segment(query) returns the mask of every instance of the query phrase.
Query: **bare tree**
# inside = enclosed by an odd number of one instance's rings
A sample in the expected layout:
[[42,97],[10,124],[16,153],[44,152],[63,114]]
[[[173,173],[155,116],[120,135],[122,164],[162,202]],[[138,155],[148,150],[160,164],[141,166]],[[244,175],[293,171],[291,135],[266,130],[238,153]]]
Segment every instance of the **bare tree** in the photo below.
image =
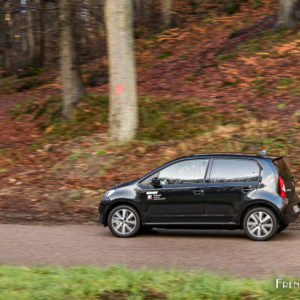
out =
[[45,0],[35,0],[36,10],[36,26],[35,24],[36,30],[36,39],[35,48],[36,46],[35,53],[35,64],[41,67],[44,63],[45,48],[44,31],[44,14],[46,2]]
[[62,83],[63,97],[63,107],[62,114],[64,120],[68,120],[72,119],[72,111],[73,107],[79,100],[79,99],[84,93],[80,71],[80,67],[78,61],[75,44],[74,35],[74,29],[76,25],[74,22],[77,6],[77,1],[71,0],[59,0],[60,20],[60,67]]
[[27,7],[26,11],[27,21],[27,29],[28,43],[29,65],[33,65],[35,62],[35,52],[36,48],[35,43],[34,24],[34,18],[33,13],[32,0],[27,0],[26,3]]
[[132,0],[106,0],[106,4],[105,11],[107,32],[109,65],[110,89],[109,121],[110,123],[110,135],[113,140],[120,141],[127,141],[133,139],[135,136],[138,124],[138,110],[136,84],[136,75],[134,51],[132,16]]
[[13,35],[13,29],[12,10],[13,6],[11,2],[9,1],[4,1],[3,6],[3,18],[4,16],[3,24],[4,42],[3,59],[3,63],[6,73],[11,74],[16,72],[16,65],[14,59]]
[[135,0],[134,2],[136,21],[137,19],[138,24],[148,25],[152,14],[153,6],[153,1],[151,0]]
[[300,19],[300,0],[279,0],[279,4],[278,15],[276,26],[279,27],[294,27]]
[[161,0],[161,9],[162,19],[163,27],[166,28],[170,27],[170,26],[172,22],[172,14],[173,4],[173,0]]

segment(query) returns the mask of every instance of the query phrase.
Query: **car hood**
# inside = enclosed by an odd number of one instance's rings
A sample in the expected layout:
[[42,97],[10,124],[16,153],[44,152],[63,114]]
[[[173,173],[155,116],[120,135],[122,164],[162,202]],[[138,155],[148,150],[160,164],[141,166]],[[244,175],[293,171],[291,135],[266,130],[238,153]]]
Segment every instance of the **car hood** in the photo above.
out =
[[134,180],[120,184],[115,186],[109,189],[117,189],[132,185],[133,184],[137,182],[139,180],[137,179]]

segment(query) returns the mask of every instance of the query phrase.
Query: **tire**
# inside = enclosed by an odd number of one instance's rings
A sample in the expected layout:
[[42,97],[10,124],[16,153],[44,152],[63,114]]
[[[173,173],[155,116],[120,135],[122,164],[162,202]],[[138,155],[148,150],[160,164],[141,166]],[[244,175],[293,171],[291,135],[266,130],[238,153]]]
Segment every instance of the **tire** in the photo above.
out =
[[279,233],[285,230],[288,226],[289,225],[280,225],[278,229],[278,233]]
[[136,210],[132,207],[128,205],[121,205],[112,209],[108,216],[108,225],[110,230],[115,236],[125,238],[134,236],[139,231],[141,222],[140,221],[140,217]]
[[244,218],[243,223],[243,227],[246,234],[250,239],[257,241],[263,241],[271,239],[278,231],[278,221],[273,211],[270,209],[263,207],[255,207],[247,212]]

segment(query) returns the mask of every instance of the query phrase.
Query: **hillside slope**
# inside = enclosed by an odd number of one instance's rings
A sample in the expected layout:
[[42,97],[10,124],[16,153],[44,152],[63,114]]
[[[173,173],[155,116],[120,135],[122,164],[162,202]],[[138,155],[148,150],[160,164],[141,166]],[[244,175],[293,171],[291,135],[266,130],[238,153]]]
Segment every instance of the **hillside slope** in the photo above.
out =
[[[172,158],[192,153],[209,152],[257,152],[268,147],[273,155],[288,155],[292,160],[298,192],[300,187],[298,176],[300,169],[300,76],[299,72],[300,56],[300,34],[299,27],[289,30],[273,31],[277,1],[265,0],[260,2],[249,0],[242,3],[238,11],[232,15],[221,13],[214,8],[204,7],[200,15],[189,15],[184,24],[161,33],[150,35],[146,33],[136,40],[138,83],[140,99],[140,127],[136,141],[126,144],[109,143],[106,135],[108,110],[107,85],[87,87],[88,94],[82,100],[75,112],[75,121],[63,125],[60,120],[59,78],[55,72],[45,82],[40,79],[50,74],[40,74],[32,81],[40,84],[25,91],[15,93],[15,78],[1,80],[0,115],[0,219],[7,221],[49,221],[88,222],[97,218],[96,208],[105,190],[111,186],[137,177]],[[97,61],[83,66],[85,81],[101,62]],[[25,86],[17,79],[18,86]],[[180,7],[184,9],[184,1]]]

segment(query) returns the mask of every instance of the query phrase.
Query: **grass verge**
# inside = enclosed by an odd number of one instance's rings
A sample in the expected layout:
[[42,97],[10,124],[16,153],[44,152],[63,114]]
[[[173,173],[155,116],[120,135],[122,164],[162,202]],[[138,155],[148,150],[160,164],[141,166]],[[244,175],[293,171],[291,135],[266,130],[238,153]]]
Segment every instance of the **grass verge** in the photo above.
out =
[[[0,266],[0,299],[114,299],[299,299],[300,289],[294,288],[289,289],[280,287],[276,289],[275,284],[275,279],[260,280],[252,279],[242,279],[209,273],[195,272],[183,272],[178,270],[162,271],[143,269],[133,271],[123,267],[98,268],[90,267],[74,267],[66,269],[59,267],[30,267]],[[289,278],[290,281],[300,282],[298,278]]]

